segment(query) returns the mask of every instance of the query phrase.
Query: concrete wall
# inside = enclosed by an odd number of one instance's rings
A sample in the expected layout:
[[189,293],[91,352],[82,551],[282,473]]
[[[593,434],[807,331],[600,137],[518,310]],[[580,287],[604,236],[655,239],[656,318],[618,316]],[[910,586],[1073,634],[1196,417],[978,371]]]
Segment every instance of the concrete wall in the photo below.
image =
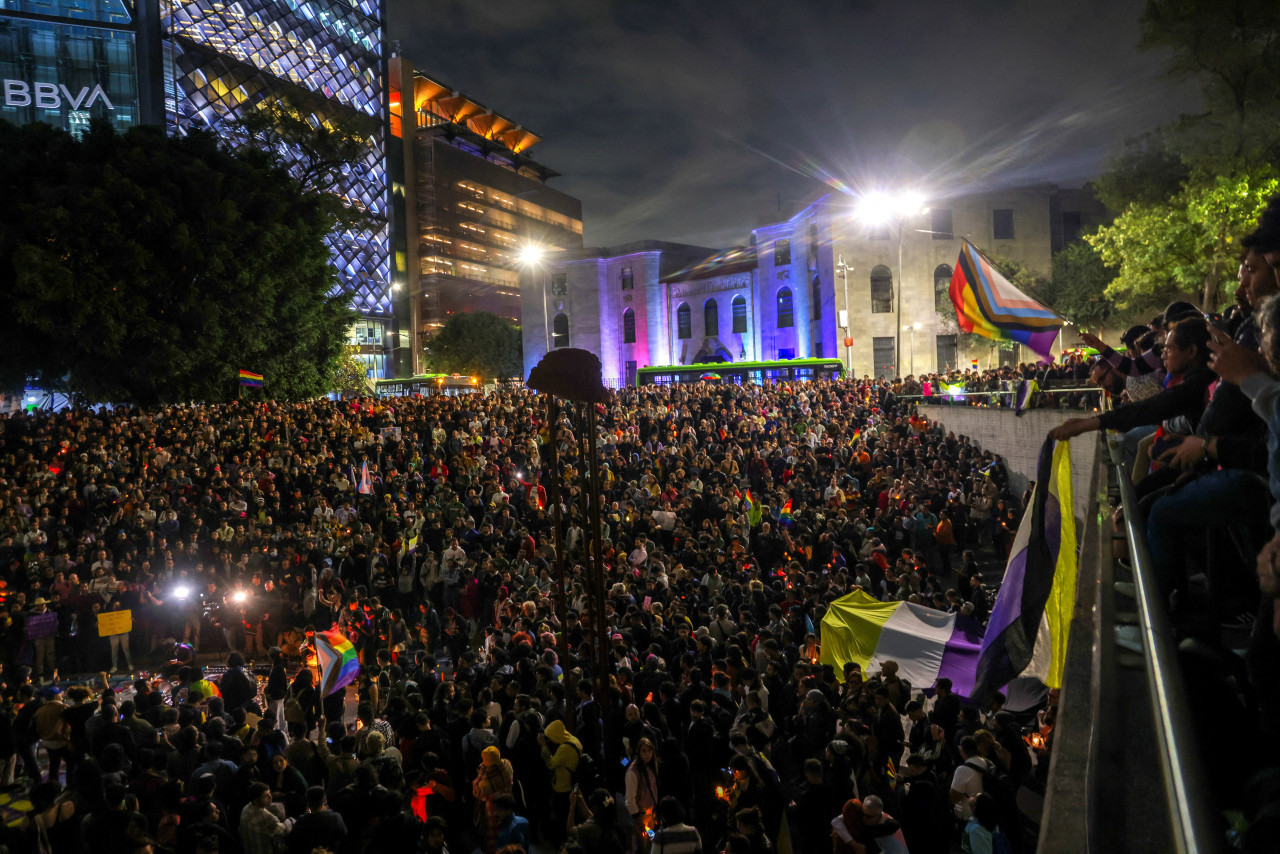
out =
[[[920,406],[921,413],[950,432],[970,437],[982,450],[989,450],[1003,458],[1008,470],[1013,491],[1020,496],[1030,480],[1035,480],[1039,452],[1050,429],[1068,419],[1089,414],[1082,410],[1032,409],[1017,417],[1012,410],[980,407]],[[1077,521],[1084,518],[1090,500],[1089,489],[1098,449],[1097,433],[1086,433],[1071,440],[1072,495]]]

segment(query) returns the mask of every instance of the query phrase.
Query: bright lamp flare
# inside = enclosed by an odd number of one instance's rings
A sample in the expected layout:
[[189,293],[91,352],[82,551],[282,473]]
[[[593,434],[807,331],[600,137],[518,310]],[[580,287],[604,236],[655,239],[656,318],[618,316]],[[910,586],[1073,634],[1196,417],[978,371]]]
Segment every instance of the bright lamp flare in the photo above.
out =
[[234,602],[240,603],[244,602],[247,598],[247,594],[244,590],[234,592],[232,597]]
[[184,599],[188,597],[190,593],[189,587],[181,586],[174,589],[174,596],[179,599]]
[[529,244],[522,247],[519,252],[519,259],[522,264],[528,265],[532,265],[541,261],[545,254],[544,249],[536,244]]
[[859,197],[856,207],[857,217],[868,224],[883,224],[901,218],[921,213],[924,209],[925,201],[923,194],[916,191],[907,191],[896,195],[881,191],[866,193]]

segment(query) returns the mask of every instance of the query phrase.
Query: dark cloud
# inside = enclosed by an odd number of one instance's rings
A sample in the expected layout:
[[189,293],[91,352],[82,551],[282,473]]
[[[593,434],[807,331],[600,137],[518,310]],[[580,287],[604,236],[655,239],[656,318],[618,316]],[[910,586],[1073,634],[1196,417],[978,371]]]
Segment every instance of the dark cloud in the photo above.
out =
[[1169,82],[1162,73],[1163,56],[1136,51],[1141,0],[1012,0],[860,2],[856,0],[686,0],[682,2],[389,0],[390,33],[414,65],[545,136],[531,155],[565,175],[552,185],[583,199],[587,243],[599,246],[647,237],[721,246],[743,240],[750,227],[794,210],[823,190],[825,178],[856,190],[877,184],[919,182],[936,195],[1038,180],[1075,184],[1092,177],[1118,143],[1196,106],[1194,92]]

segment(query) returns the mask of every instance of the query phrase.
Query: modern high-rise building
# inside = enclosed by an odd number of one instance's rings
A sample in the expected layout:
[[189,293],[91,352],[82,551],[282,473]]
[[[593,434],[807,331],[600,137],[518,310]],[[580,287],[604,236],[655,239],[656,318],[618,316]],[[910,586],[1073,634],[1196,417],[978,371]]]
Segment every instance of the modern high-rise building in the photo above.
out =
[[162,119],[157,113],[143,117],[138,73],[138,24],[123,0],[0,0],[0,79],[4,88],[0,103],[0,118],[16,124],[42,122],[77,133],[87,128],[91,119],[109,120],[122,129],[148,121],[157,123]]
[[125,128],[138,124],[162,125],[175,135],[200,127],[234,140],[239,119],[270,101],[283,101],[304,111],[315,122],[355,129],[369,141],[361,159],[344,170],[336,186],[324,188],[340,194],[349,206],[367,214],[366,225],[330,236],[333,264],[361,317],[350,334],[373,377],[387,376],[388,356],[394,357],[394,324],[385,143],[387,108],[384,0],[134,0],[0,0],[0,73],[4,85],[0,117],[19,123],[43,121],[76,133],[97,117]]
[[451,314],[483,309],[517,324],[522,322],[521,295],[532,273],[522,265],[522,250],[531,246],[551,252],[582,247],[581,201],[546,185],[559,174],[529,158],[527,151],[541,140],[541,136],[418,70],[404,56],[390,58],[390,140],[388,159],[391,168],[394,259],[397,278],[404,276],[408,298],[406,327],[413,330],[411,371],[420,372],[423,349]]

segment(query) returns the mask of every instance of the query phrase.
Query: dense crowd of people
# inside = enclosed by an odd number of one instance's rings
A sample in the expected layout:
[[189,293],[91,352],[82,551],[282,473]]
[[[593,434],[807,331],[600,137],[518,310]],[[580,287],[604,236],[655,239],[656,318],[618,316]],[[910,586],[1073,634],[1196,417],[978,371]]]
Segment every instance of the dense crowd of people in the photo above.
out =
[[[841,813],[846,850],[892,850],[892,839],[931,833],[950,806],[954,768],[1004,760],[1029,777],[1030,758],[1013,715],[977,715],[942,689],[929,714],[895,669],[863,674],[815,663],[825,604],[855,588],[984,620],[992,601],[975,553],[1003,558],[1022,512],[997,459],[904,407],[889,384],[837,381],[765,388],[700,385],[620,390],[599,417],[610,672],[599,678],[587,588],[593,545],[583,504],[581,412],[548,425],[545,405],[526,390],[474,396],[12,415],[0,435],[0,562],[6,567],[4,652],[10,770],[33,781],[34,824],[57,850],[76,850],[109,824],[117,850],[172,850],[214,838],[220,851],[311,850],[317,839],[342,852],[420,837],[426,850],[497,850],[535,838],[585,851],[773,850],[808,850]],[[313,632],[337,626],[361,654],[356,720],[348,720],[342,691],[321,698],[312,668],[297,669]],[[134,670],[138,662],[174,659],[127,691],[78,686],[59,691],[59,673]],[[564,580],[557,577],[549,453],[554,445],[560,471]],[[225,651],[227,668],[208,678],[197,663]],[[129,612],[128,632],[110,623],[112,611]],[[269,674],[260,688],[245,659]],[[961,790],[981,792],[981,773]]]
[[[10,798],[3,840],[11,850],[141,852],[528,851],[534,843],[569,852],[992,852],[1031,850],[1016,795],[1043,780],[1054,735],[1055,696],[1015,713],[1000,694],[981,709],[953,692],[949,680],[911,686],[890,659],[871,672],[821,662],[821,623],[830,602],[856,589],[985,623],[994,599],[981,567],[1005,561],[1027,497],[1012,494],[999,458],[930,423],[904,383],[838,380],[750,388],[706,383],[620,390],[596,410],[603,510],[598,541],[585,506],[586,410],[571,407],[553,424],[543,401],[524,389],[469,396],[25,413],[0,418],[0,592],[3,596],[0,757],[29,804]],[[1280,488],[1280,338],[1280,208],[1247,243],[1239,310],[1214,327],[1189,305],[1171,305],[1154,328],[1128,330],[1125,356],[1088,337],[1102,357],[1061,369],[1106,388],[1114,406],[1055,429],[1060,440],[1093,429],[1118,430],[1138,480],[1151,555],[1180,630],[1193,634],[1204,612],[1230,626],[1258,607],[1246,673],[1206,695],[1200,712],[1238,711],[1242,739],[1258,711],[1264,749],[1233,752],[1231,786],[1253,792],[1245,841],[1263,839],[1277,800],[1257,795],[1247,777],[1274,758],[1277,522],[1267,512]],[[314,635],[332,628],[351,641],[361,665],[351,688],[321,694]],[[604,572],[605,610],[593,609],[594,565]],[[1208,575],[1208,609],[1190,582],[1198,569]],[[68,683],[67,674],[88,672],[103,679]]]

